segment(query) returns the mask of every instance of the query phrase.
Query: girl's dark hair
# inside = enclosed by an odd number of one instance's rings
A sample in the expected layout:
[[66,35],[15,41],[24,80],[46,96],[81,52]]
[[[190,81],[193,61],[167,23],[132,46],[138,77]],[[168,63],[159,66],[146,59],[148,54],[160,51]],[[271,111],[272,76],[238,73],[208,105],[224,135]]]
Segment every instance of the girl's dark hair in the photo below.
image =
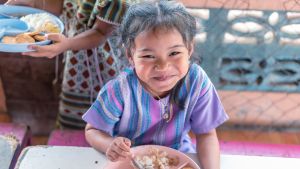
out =
[[150,2],[146,2],[135,4],[130,7],[126,13],[121,24],[119,32],[121,36],[122,43],[126,49],[131,49],[134,45],[134,40],[141,32],[146,31],[154,30],[163,28],[167,30],[170,29],[176,29],[181,35],[186,46],[189,47],[189,45],[192,41],[196,33],[196,21],[194,17],[189,14],[184,6],[180,3],[172,1],[154,1]]
[[[150,2],[146,2],[135,4],[130,7],[127,12],[123,19],[122,23],[119,29],[122,44],[126,48],[129,53],[134,46],[134,41],[137,36],[142,32],[147,31],[154,31],[159,29],[172,30],[176,29],[180,33],[187,48],[190,48],[190,46],[196,33],[196,20],[192,15],[188,13],[185,7],[180,3],[172,1],[154,1]],[[185,102],[180,101],[178,97],[180,88],[185,78],[182,78],[176,85],[172,90],[170,94],[170,104],[176,104],[181,110],[185,106],[180,104]]]

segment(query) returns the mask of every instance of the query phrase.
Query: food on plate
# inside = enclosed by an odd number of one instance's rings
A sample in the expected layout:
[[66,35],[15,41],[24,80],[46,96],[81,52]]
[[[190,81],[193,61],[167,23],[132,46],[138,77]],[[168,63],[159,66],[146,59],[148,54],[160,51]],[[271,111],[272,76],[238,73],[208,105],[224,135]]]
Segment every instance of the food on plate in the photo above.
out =
[[26,34],[20,34],[16,36],[15,39],[16,43],[34,43],[35,41],[35,39],[32,39],[34,38]]
[[39,35],[34,35],[33,38],[38,41],[42,41],[46,40],[46,37],[43,35],[41,35],[37,34]]
[[153,148],[154,149],[150,149],[149,154],[143,155],[138,155],[134,157],[136,163],[137,163],[145,169],[170,169],[170,167],[176,167],[179,163],[179,157],[175,156],[172,156],[168,154],[164,151],[160,151],[159,149]]
[[1,43],[10,44],[16,44],[33,43],[46,40],[46,37],[43,35],[46,33],[59,33],[62,31],[54,16],[50,14],[46,13],[37,13],[33,14],[29,14],[22,17],[20,19],[28,24],[30,28],[30,32],[19,34],[13,36],[11,35],[7,35],[2,38],[2,40],[0,37]]
[[39,32],[29,32],[25,33],[19,34],[15,36],[4,36],[1,41],[2,43],[9,44],[13,44],[30,43],[34,43],[39,41],[43,41],[46,40],[46,37],[42,34]]
[[40,32],[36,31],[32,31],[34,32],[26,32],[26,34],[30,36],[34,36],[40,34]]
[[43,31],[47,33],[59,33],[60,31],[59,26],[55,24],[52,22],[45,22],[45,23],[41,30],[39,31]]
[[3,37],[1,42],[7,44],[15,44],[16,43],[15,38],[16,37],[9,36],[5,36]]
[[58,33],[61,31],[59,26],[55,20],[55,18],[49,14],[47,13],[38,13],[34,14],[31,14],[21,17],[20,20],[25,21],[30,27],[32,31],[35,31],[49,33]]

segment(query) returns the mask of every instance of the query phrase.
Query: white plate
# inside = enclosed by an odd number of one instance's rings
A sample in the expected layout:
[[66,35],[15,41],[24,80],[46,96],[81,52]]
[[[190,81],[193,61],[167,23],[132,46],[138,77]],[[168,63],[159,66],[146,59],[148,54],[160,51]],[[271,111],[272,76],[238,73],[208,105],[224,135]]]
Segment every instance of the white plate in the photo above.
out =
[[[1,12],[6,14],[20,17],[23,16],[30,14],[41,13],[47,13],[52,16],[58,25],[59,25],[61,32],[62,33],[64,29],[64,25],[60,19],[54,15],[46,11],[34,8],[22,6],[4,5],[0,5],[0,10]],[[51,43],[51,41],[49,40],[42,41],[34,43],[18,44],[7,44],[1,43],[1,39],[0,42],[0,52],[28,52],[33,50],[28,49],[28,45],[33,45],[31,44],[38,45],[47,45]],[[2,18],[3,19],[5,18],[0,15],[0,23]]]

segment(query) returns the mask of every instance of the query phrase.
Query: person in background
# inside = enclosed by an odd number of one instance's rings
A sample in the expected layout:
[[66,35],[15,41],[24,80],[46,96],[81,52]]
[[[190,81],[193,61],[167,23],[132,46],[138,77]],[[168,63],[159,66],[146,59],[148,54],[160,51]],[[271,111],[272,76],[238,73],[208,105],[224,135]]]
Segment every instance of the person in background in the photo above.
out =
[[[132,5],[127,12],[119,29],[122,44],[131,66],[115,78],[106,83],[99,93],[96,100],[82,118],[87,122],[85,132],[86,138],[92,147],[101,152],[105,153],[109,160],[116,161],[131,158],[130,146],[134,146],[152,144],[170,147],[186,153],[197,153],[202,169],[220,169],[220,159],[219,144],[215,128],[222,124],[228,119],[214,86],[202,68],[198,65],[190,62],[194,47],[194,39],[196,32],[196,19],[190,15],[182,4],[175,2],[159,1],[154,3],[146,2]],[[190,130],[196,135],[196,146],[192,143],[188,134]]]
[[107,81],[115,77],[122,69],[128,65],[128,61],[123,56],[119,46],[119,38],[112,32],[117,28],[121,21],[124,14],[131,3],[135,3],[135,0],[118,0],[114,1],[108,0],[8,0],[6,5],[25,5],[45,10],[54,14],[59,15],[65,25],[65,35],[61,34],[48,34],[46,37],[56,43],[46,46],[30,46],[37,51],[24,53],[24,55],[29,55],[35,57],[47,57],[52,58],[64,52],[65,62],[65,66],[63,76],[62,89],[57,125],[63,129],[84,129],[85,123],[81,117],[89,107],[96,97],[98,92]]

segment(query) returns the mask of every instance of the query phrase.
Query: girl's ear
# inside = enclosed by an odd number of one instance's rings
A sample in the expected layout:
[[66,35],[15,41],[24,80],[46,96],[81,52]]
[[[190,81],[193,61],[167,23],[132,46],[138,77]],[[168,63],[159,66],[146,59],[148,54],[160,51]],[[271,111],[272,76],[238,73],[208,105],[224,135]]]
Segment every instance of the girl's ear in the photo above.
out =
[[127,49],[125,50],[126,56],[127,57],[129,62],[132,67],[134,67],[133,57],[132,57],[130,49]]

